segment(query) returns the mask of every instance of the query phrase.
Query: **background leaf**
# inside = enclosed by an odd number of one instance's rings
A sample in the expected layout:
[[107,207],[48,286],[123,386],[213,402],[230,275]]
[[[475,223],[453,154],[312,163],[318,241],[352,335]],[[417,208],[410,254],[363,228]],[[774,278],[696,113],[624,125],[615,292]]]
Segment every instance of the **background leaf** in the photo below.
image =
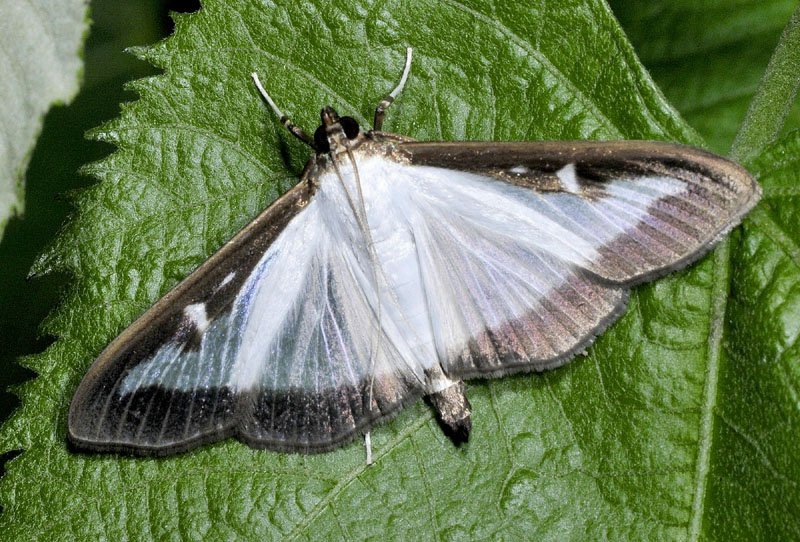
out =
[[84,163],[107,156],[112,146],[84,139],[84,132],[119,114],[119,102],[136,98],[135,93],[123,91],[124,82],[156,72],[152,66],[123,52],[124,47],[156,42],[163,33],[160,0],[141,0],[121,2],[114,0],[93,0],[92,5],[92,28],[85,44],[85,64],[82,88],[69,106],[54,107],[48,112],[25,174],[25,214],[10,219],[0,241],[0,333],[3,342],[0,351],[0,418],[3,422],[19,402],[16,396],[6,390],[7,386],[30,378],[32,374],[14,362],[18,357],[42,351],[53,339],[37,332],[42,320],[53,308],[66,282],[64,275],[54,274],[26,281],[33,261],[53,238],[72,209],[63,196],[64,192],[89,185],[92,179],[79,176],[78,170]]
[[[406,91],[389,112],[387,128],[422,139],[650,138],[699,143],[700,139],[673,111],[645,73],[606,6],[598,1],[549,2],[537,7],[458,1],[280,5],[208,1],[200,13],[179,18],[175,36],[140,53],[165,70],[163,75],[135,83],[143,98],[124,107],[122,116],[95,132],[95,137],[117,144],[121,150],[89,169],[103,181],[80,195],[78,214],[41,260],[37,270],[69,270],[76,277],[63,305],[48,322],[47,330],[62,337],[47,352],[27,362],[41,375],[22,387],[23,405],[0,431],[2,449],[25,448],[0,484],[0,536],[9,539],[204,539],[326,538],[453,539],[479,538],[684,539],[694,524],[747,538],[768,538],[798,531],[797,503],[789,499],[775,508],[774,474],[790,489],[799,479],[790,460],[800,440],[797,409],[785,400],[798,385],[788,293],[796,285],[798,257],[785,263],[786,277],[776,289],[757,265],[788,252],[784,222],[770,221],[783,237],[765,235],[759,251],[751,251],[753,235],[762,234],[763,224],[753,219],[722,254],[637,291],[626,316],[582,358],[558,371],[468,384],[475,424],[471,443],[457,450],[442,434],[424,403],[416,404],[373,433],[377,464],[366,469],[361,443],[324,455],[303,456],[252,450],[232,440],[166,459],[143,459],[70,453],[65,446],[66,411],[71,395],[92,359],[115,335],[293,182],[308,153],[266,112],[247,76],[255,67],[281,107],[309,130],[317,124],[317,111],[325,102],[363,121],[398,77],[405,45],[415,46],[415,61]],[[754,326],[736,304],[740,299],[780,310],[778,325]],[[730,465],[750,470],[738,486],[711,478]],[[789,192],[772,194],[788,217],[795,206]],[[742,514],[722,514],[726,498],[739,503]],[[757,407],[760,396],[782,407],[769,412]],[[742,493],[746,490],[771,497],[762,504]],[[762,354],[787,351],[782,364]],[[748,272],[768,287],[738,279]],[[728,458],[727,445],[740,448],[739,458]],[[748,431],[766,421],[763,434]],[[729,413],[733,426],[716,419]]]
[[[728,152],[783,29],[797,5],[796,0],[659,0],[645,2],[632,0],[608,0],[611,7],[634,46],[639,57],[661,89],[686,120],[705,138],[708,148],[722,154]],[[800,127],[800,107],[796,103],[785,125],[785,132]]]
[[731,261],[731,286],[714,421],[714,443],[719,452],[713,455],[708,473],[707,514],[705,532],[714,540],[742,539],[791,540],[800,538],[800,464],[796,461],[800,432],[798,421],[800,372],[798,335],[800,331],[800,232],[797,227],[800,204],[800,131],[795,131],[765,149],[746,165],[758,178],[764,190],[763,202],[746,221],[738,251]]
[[0,3],[0,46],[4,68],[0,83],[0,126],[3,130],[0,134],[0,238],[8,218],[15,212],[20,212],[23,195],[22,183],[33,146],[41,129],[43,116],[53,103],[67,102],[77,94],[82,66],[81,51],[87,28],[87,0],[30,0],[25,2],[8,1]]

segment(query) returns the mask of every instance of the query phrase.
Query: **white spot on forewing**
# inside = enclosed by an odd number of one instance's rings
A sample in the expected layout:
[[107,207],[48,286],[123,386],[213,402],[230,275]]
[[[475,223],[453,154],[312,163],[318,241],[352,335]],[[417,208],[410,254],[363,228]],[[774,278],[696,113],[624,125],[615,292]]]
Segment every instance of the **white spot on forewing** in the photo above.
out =
[[200,333],[204,332],[208,327],[209,323],[204,303],[196,303],[186,306],[184,309],[184,314],[195,326]]
[[218,289],[220,289],[232,281],[236,274],[236,272],[230,272],[219,284],[217,288]]
[[529,172],[531,170],[526,166],[522,165],[518,165],[511,168],[510,167],[510,172],[517,174],[525,174]]
[[565,190],[571,193],[578,193],[580,188],[577,179],[574,163],[569,163],[557,171],[556,174]]

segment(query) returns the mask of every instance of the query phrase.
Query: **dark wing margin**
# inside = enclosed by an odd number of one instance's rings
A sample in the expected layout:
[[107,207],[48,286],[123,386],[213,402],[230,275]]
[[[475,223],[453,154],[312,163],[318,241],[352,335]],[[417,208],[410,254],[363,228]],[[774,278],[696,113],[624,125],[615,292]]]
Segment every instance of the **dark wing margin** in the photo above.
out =
[[[237,430],[239,412],[237,395],[227,387],[190,390],[167,389],[150,385],[121,397],[119,387],[124,378],[138,365],[153,355],[166,344],[173,343],[184,352],[199,348],[204,330],[199,328],[203,321],[212,322],[226,313],[253,269],[270,246],[294,217],[301,213],[313,196],[313,185],[305,181],[312,159],[298,183],[261,213],[206,261],[146,311],[105,348],[92,365],[77,388],[70,405],[68,417],[68,440],[77,449],[107,452],[122,452],[151,455],[165,455],[178,452],[234,435]],[[186,313],[187,306],[202,310],[202,317]]]
[[[626,224],[625,210],[604,210],[603,221],[623,221],[626,232],[599,249],[601,255],[588,270],[615,284],[630,286],[646,282],[687,265],[706,253],[741,221],[760,199],[761,189],[757,182],[743,167],[717,154],[683,144],[649,141],[546,141],[541,142],[408,142],[397,145],[399,152],[413,165],[437,167],[481,175],[533,190],[540,194],[572,194],[587,202],[620,199],[630,201],[631,191],[639,179],[660,177],[677,180],[685,189],[668,195],[652,191],[656,201],[647,208],[648,219]],[[596,216],[578,216],[569,224],[580,234],[592,235],[591,229],[601,222]],[[574,167],[574,186],[565,187],[563,173],[565,167]],[[614,180],[625,182],[615,192],[610,191]]]

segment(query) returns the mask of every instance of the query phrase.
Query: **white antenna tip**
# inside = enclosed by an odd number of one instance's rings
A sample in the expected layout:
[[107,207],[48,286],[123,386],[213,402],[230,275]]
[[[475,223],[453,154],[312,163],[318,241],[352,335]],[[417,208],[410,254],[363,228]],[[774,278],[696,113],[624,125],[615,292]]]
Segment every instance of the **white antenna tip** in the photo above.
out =
[[279,118],[283,118],[283,114],[277,106],[263,87],[256,72],[252,72],[251,76],[259,92]]
[[389,95],[393,100],[400,93],[403,88],[405,84],[410,71],[412,56],[412,48],[407,46],[407,53],[406,60],[403,72],[400,81],[397,86]]

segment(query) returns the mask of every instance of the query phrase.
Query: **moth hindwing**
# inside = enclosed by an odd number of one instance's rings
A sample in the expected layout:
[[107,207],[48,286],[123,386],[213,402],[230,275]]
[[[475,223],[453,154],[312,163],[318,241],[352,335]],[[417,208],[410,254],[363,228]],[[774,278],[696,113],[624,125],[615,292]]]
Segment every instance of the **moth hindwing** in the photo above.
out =
[[254,79],[285,127],[315,150],[298,183],[117,337],[98,357],[77,389],[69,410],[68,439],[80,449],[166,455],[233,435],[255,448],[317,453],[339,447],[421,396],[428,396],[444,428],[456,442],[468,440],[471,411],[462,379],[550,369],[568,362],[622,313],[630,288],[695,261],[734,227],[759,199],[759,186],[743,168],[719,156],[683,145],[651,142],[419,142],[379,130],[386,110],[407,80],[411,51],[400,84],[377,107],[374,130],[363,131],[350,117],[340,117],[330,106],[322,109],[320,126],[312,138],[288,120]]

